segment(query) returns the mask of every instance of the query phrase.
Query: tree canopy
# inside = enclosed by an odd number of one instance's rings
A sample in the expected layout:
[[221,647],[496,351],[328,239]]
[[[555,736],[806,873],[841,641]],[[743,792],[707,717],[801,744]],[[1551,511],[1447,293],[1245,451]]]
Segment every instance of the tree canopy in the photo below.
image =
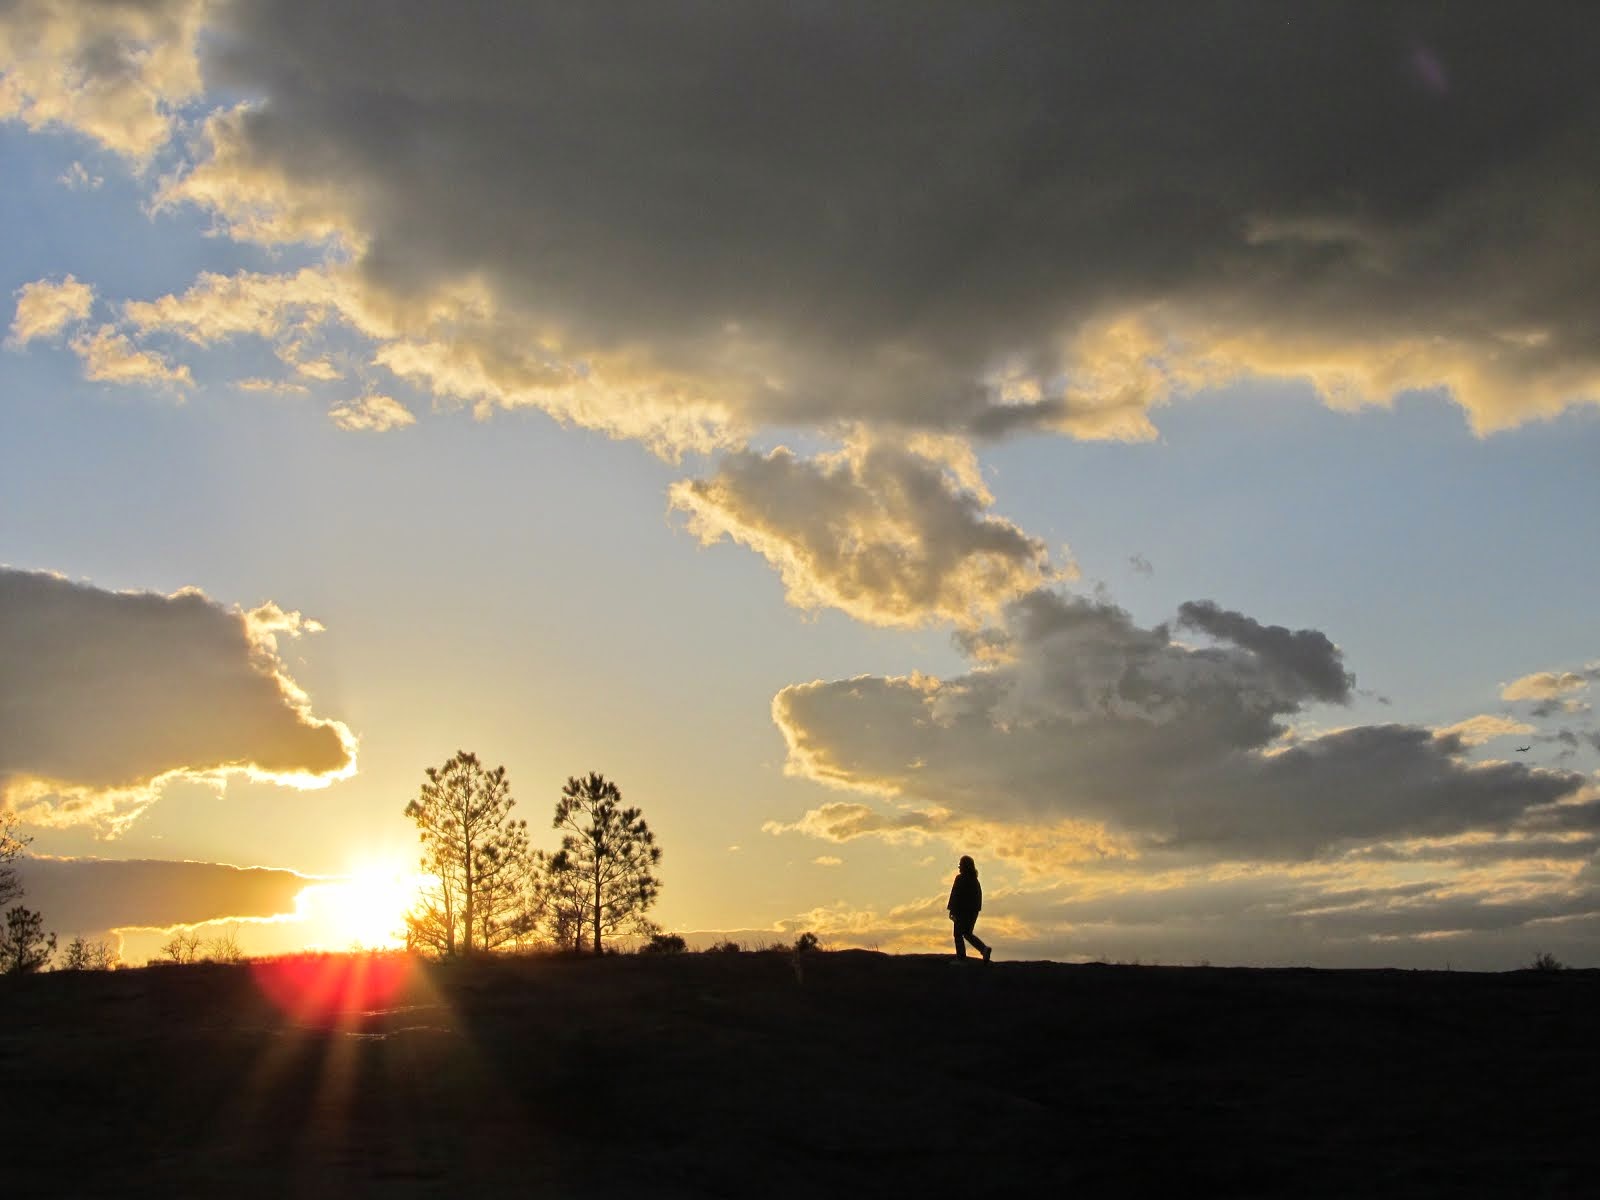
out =
[[416,823],[423,848],[421,867],[430,880],[406,921],[408,946],[447,956],[491,949],[522,936],[530,922],[536,857],[529,848],[525,822],[510,817],[515,803],[504,766],[488,770],[472,752],[460,751],[442,766],[429,768],[418,795],[405,806],[405,815]]
[[558,939],[577,947],[588,933],[594,953],[602,953],[604,937],[626,927],[642,932],[651,931],[645,914],[658,897],[660,882],[654,873],[662,854],[639,808],[623,808],[619,787],[601,774],[569,778],[556,805],[553,827],[564,831],[560,850],[548,862],[550,902]]

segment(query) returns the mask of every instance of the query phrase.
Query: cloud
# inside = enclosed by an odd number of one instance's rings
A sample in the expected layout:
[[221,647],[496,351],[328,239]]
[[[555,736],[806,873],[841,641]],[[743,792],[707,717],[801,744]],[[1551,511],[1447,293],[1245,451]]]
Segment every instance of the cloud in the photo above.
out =
[[1542,701],[1557,700],[1586,689],[1591,681],[1600,677],[1600,665],[1591,665],[1577,671],[1542,671],[1523,676],[1502,688],[1501,699],[1509,701]]
[[0,12],[0,118],[20,120],[33,130],[55,127],[75,129],[115,152],[134,159],[147,159],[171,137],[176,107],[199,92],[201,81],[196,45],[208,4],[203,0],[148,0],[108,3],[91,0],[19,0]]
[[385,432],[403,428],[415,424],[415,417],[399,402],[386,395],[370,394],[330,410],[329,417],[339,429],[351,432]]
[[1199,630],[1219,640],[1234,643],[1252,654],[1259,663],[1288,677],[1291,691],[1299,682],[1310,697],[1329,703],[1348,703],[1355,677],[1344,670],[1339,652],[1326,636],[1315,630],[1290,631],[1280,626],[1266,626],[1240,613],[1224,610],[1211,601],[1194,601],[1180,605],[1177,623],[1179,627]]
[[291,914],[296,911],[296,896],[314,880],[290,870],[184,861],[30,857],[18,864],[29,906],[43,913],[49,926],[63,933],[93,933],[132,928],[162,928],[230,919],[258,919]]
[[[1600,398],[1600,351],[1587,320],[1587,285],[1600,261],[1588,205],[1600,172],[1588,152],[1600,91],[1583,57],[1588,25],[1576,9],[1463,23],[1409,9],[1379,19],[1330,5],[1288,21],[1199,3],[1151,23],[1120,8],[937,7],[909,25],[899,11],[854,5],[630,7],[603,17],[553,4],[415,12],[391,23],[376,3],[326,7],[245,0],[221,9],[206,34],[208,83],[251,102],[211,117],[197,163],[170,179],[166,200],[201,205],[240,238],[334,240],[370,287],[413,298],[474,279],[491,305],[465,339],[424,338],[390,355],[419,377],[633,436],[642,409],[659,436],[719,436],[718,427],[841,421],[986,434],[1043,427],[1082,437],[1149,438],[1151,409],[1173,396],[1244,374],[1308,378],[1335,405],[1381,402],[1408,388],[1447,388],[1482,432]],[[193,41],[180,22],[171,26],[175,61]],[[1438,70],[1419,75],[1415,47],[1425,42]]]
[[1185,619],[1230,638],[1230,646],[1189,648],[1172,641],[1166,626],[1140,629],[1121,608],[1046,591],[1031,594],[1009,607],[1005,628],[992,631],[978,669],[956,678],[874,676],[792,685],[775,696],[772,713],[789,747],[789,770],[819,781],[946,812],[958,820],[1037,825],[1065,819],[1105,827],[1108,838],[1141,851],[1219,859],[1299,860],[1374,841],[1515,828],[1541,808],[1578,791],[1581,776],[1505,763],[1469,764],[1462,738],[1400,723],[1356,727],[1307,738],[1293,734],[1284,719],[1315,702],[1344,699],[1352,682],[1331,642],[1313,630],[1292,634],[1203,602],[1184,606]]
[[74,161],[58,179],[61,184],[72,191],[97,190],[104,184],[104,177],[91,174],[81,161]]
[[1504,716],[1480,714],[1441,728],[1437,732],[1438,736],[1457,738],[1463,745],[1474,747],[1482,745],[1496,738],[1514,735],[1521,736],[1535,733],[1535,726]]
[[85,377],[89,380],[122,384],[161,385],[191,385],[193,381],[189,366],[182,364],[173,366],[157,353],[136,348],[127,336],[116,331],[114,326],[106,324],[92,332],[84,331],[71,340],[71,349],[83,360]]
[[913,627],[943,620],[971,627],[1016,596],[1062,575],[1049,565],[1046,546],[1010,522],[985,511],[992,501],[969,449],[923,438],[901,447],[859,437],[837,452],[803,460],[782,447],[766,455],[744,450],[725,455],[712,478],[677,482],[670,491],[672,507],[687,513],[689,529],[708,545],[726,536],[761,553],[782,575],[789,602],[803,609],[833,606],[868,624]]
[[817,857],[812,860],[815,865],[827,867],[833,867],[842,865],[844,860],[836,856],[827,855]]
[[313,715],[309,699],[290,677],[276,651],[276,638],[316,631],[321,626],[269,603],[249,612],[224,608],[192,588],[169,595],[106,591],[52,575],[0,568],[0,690],[8,699],[0,709],[0,800],[34,824],[92,823],[117,829],[136,817],[154,799],[163,781],[177,775],[218,777],[235,771],[297,786],[319,786],[354,771],[354,738],[343,724]]
[[23,347],[36,338],[49,338],[60,334],[69,324],[87,319],[93,306],[94,289],[68,273],[59,282],[43,279],[23,285],[17,292],[17,304],[7,343],[7,347]]

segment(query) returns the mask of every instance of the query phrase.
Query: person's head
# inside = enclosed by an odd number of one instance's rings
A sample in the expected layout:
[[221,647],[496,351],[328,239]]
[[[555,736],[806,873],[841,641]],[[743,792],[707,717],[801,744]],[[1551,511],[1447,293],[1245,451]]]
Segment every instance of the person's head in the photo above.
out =
[[961,873],[966,874],[976,874],[976,868],[975,863],[971,856],[964,855],[960,858],[958,866]]

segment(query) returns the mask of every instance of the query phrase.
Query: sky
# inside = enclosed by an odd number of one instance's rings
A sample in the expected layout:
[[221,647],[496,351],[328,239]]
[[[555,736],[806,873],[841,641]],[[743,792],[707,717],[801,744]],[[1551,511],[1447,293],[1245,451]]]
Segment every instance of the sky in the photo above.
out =
[[291,3],[286,0],[16,0],[0,10],[0,286],[11,305],[0,356],[0,800],[31,838],[27,900],[60,935],[107,936],[140,962],[177,929],[234,930],[247,953],[381,942],[419,849],[404,804],[458,748],[505,767],[539,845],[566,777],[600,770],[644,811],[664,852],[657,923],[700,940],[781,941],[812,929],[830,946],[946,950],[945,897],[958,855],[976,857],[986,893],[979,931],[1002,958],[1511,969],[1541,953],[1600,967],[1600,554],[1600,336],[1591,284],[1600,268],[1600,87],[1588,56],[1600,19],[1579,5],[881,5]]

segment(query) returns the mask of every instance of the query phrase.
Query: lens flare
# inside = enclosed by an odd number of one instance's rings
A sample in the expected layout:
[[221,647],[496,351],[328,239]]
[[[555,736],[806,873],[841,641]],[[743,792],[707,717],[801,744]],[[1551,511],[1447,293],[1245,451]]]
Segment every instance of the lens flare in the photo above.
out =
[[310,1024],[337,1024],[394,1005],[412,983],[414,965],[410,957],[402,953],[302,954],[253,961],[252,974],[259,989],[286,1015],[299,1022]]

